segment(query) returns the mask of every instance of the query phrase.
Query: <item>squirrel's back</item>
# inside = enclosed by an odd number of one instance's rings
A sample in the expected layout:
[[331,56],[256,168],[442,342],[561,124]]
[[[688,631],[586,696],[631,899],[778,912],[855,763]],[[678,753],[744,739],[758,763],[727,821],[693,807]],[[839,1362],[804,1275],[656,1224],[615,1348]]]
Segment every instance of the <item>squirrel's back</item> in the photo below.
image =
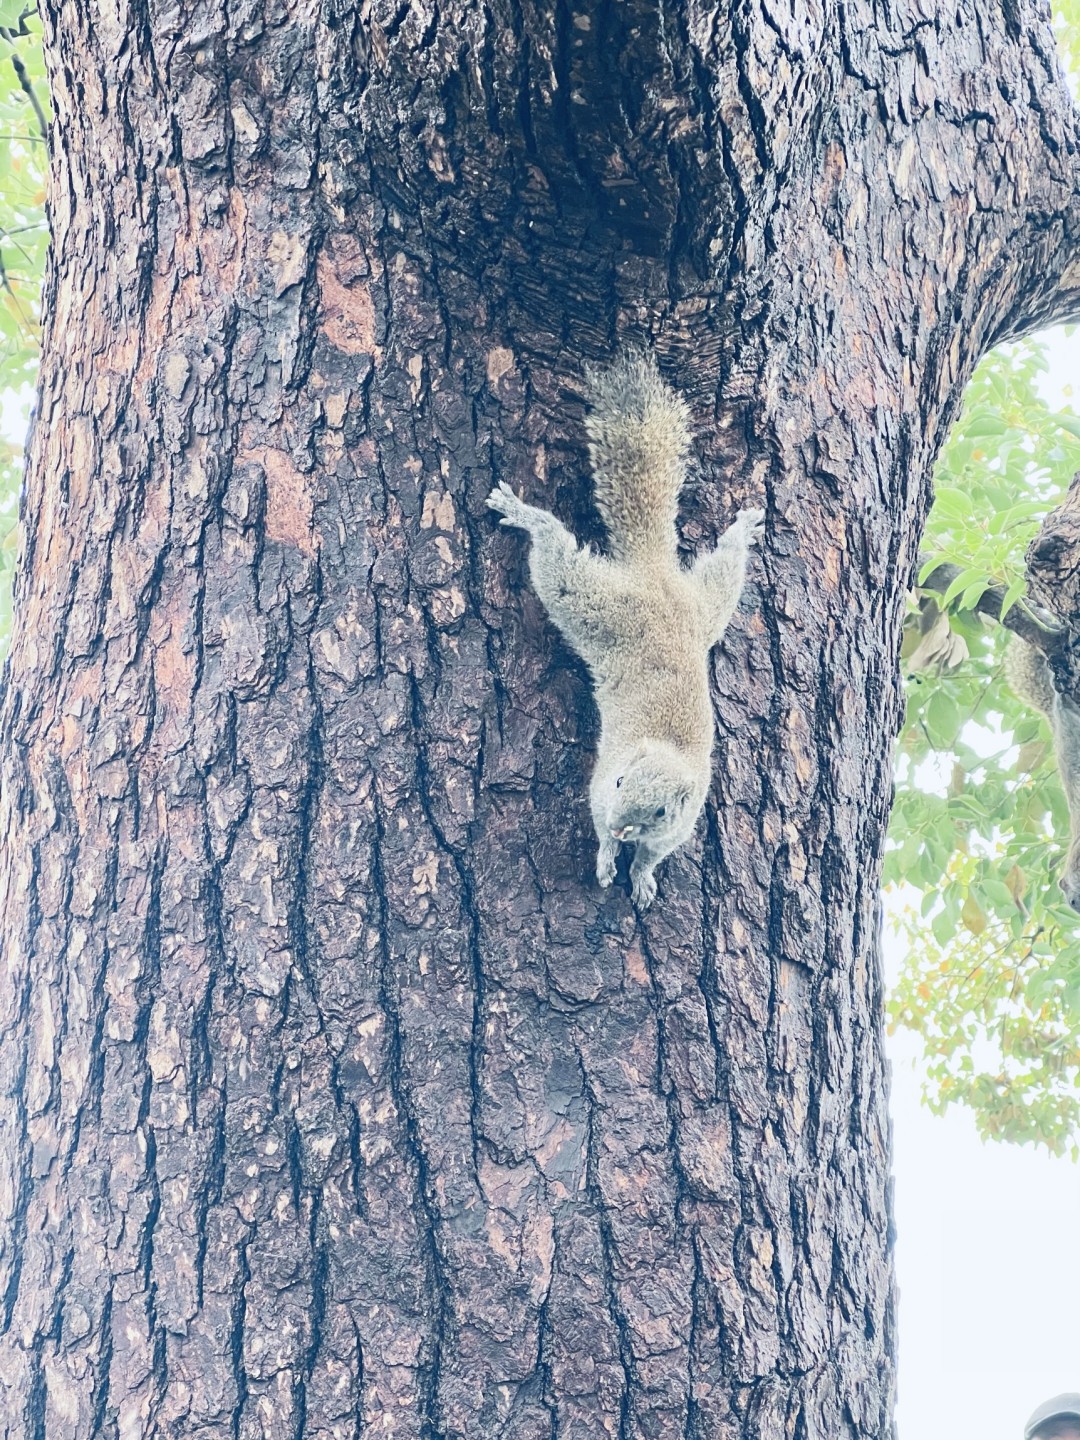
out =
[[677,501],[685,478],[690,442],[689,410],[685,402],[665,384],[652,357],[634,352],[622,354],[608,369],[586,371],[587,396],[591,407],[586,423],[597,505],[607,528],[613,557],[620,560],[654,561],[675,553]]

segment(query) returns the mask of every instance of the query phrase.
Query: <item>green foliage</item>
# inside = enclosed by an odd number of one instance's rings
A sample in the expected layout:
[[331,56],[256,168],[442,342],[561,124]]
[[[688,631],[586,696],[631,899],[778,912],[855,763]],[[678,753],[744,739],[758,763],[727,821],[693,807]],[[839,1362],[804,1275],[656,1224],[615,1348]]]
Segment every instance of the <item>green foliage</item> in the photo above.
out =
[[33,10],[0,0],[0,376],[5,388],[33,382],[37,367],[39,300],[48,236],[45,212],[47,154],[44,107],[46,91],[39,23]]
[[1080,0],[1053,0],[1053,19],[1060,57],[1075,99],[1080,97]]
[[925,539],[923,577],[944,560],[960,567],[960,574],[940,601],[923,595],[913,609],[905,651],[910,669],[907,724],[898,758],[896,798],[885,865],[891,916],[907,942],[907,954],[891,1003],[891,1019],[922,1034],[928,1061],[927,1094],[935,1109],[957,1102],[970,1107],[984,1136],[1041,1141],[1058,1152],[1075,1146],[1080,1130],[1080,919],[1065,904],[1056,882],[1068,833],[1068,816],[1044,721],[1013,696],[1001,675],[1005,631],[972,609],[990,584],[1004,587],[1012,604],[1023,590],[1024,552],[1045,512],[1059,500],[1080,463],[1080,422],[1046,403],[1036,384],[1045,367],[1044,346],[1026,342],[985,359],[969,389],[963,412],[937,465],[937,496]]
[[[0,389],[6,433],[18,428],[19,416],[24,422],[37,371],[39,332],[39,301],[48,237],[45,209],[47,157],[46,89],[39,22],[34,10],[12,0],[0,0]],[[22,444],[0,434],[0,657],[6,647],[10,615],[10,583],[15,554],[15,523],[22,464]]]

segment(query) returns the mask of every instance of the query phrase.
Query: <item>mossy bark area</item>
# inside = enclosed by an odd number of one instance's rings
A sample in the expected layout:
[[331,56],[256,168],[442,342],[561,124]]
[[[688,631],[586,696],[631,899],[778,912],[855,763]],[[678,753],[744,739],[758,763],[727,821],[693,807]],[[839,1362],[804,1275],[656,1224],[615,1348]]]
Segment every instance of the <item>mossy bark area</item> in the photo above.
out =
[[[11,1440],[144,1438],[879,1440],[891,1433],[893,1324],[877,892],[899,698],[898,631],[936,451],[977,356],[994,340],[1075,310],[1080,275],[1075,126],[1041,10],[1027,4],[772,5],[463,3],[181,4],[44,7],[55,111],[46,347],[26,492],[16,627],[3,704],[3,982],[0,1003],[0,1434]],[[744,503],[768,506],[767,542],[715,664],[716,778],[695,843],[665,865],[657,907],[639,922],[624,893],[598,891],[585,790],[596,731],[587,678],[528,593],[522,537],[498,531],[482,502],[500,477],[593,537],[579,371],[626,343],[649,344],[695,410],[699,466],[681,511],[687,552],[706,546]]]

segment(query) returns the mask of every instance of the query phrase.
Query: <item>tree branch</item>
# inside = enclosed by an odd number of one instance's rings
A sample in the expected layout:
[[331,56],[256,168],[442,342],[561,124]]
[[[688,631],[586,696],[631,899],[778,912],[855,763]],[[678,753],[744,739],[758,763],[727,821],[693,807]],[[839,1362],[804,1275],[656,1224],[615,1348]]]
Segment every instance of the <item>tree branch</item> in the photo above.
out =
[[[1052,325],[1080,321],[1080,160],[1071,157],[1071,162],[1057,178],[1058,203],[1030,218],[1021,252],[1024,256],[1023,272],[1018,281],[1014,300],[1002,322],[990,335],[990,345],[1019,339]],[[1076,126],[1072,130],[1073,140],[1080,140]]]
[[[1006,593],[1003,587],[991,586],[986,589],[973,608],[999,623],[1051,659],[1062,654],[1066,650],[1067,632],[1049,612],[1029,601],[1019,599],[1003,618],[1002,613]],[[943,561],[922,581],[916,585],[916,589],[944,594],[953,582],[962,572],[961,567]],[[925,564],[930,557],[921,557],[920,565]]]

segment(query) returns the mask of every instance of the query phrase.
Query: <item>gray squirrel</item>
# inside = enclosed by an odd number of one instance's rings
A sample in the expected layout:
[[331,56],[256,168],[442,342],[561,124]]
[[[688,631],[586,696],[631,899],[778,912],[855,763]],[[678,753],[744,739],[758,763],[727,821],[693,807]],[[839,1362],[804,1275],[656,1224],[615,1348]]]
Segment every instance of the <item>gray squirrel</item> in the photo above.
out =
[[606,370],[585,372],[590,409],[586,422],[596,502],[607,529],[609,554],[603,557],[582,546],[551,512],[521,501],[504,481],[490,493],[487,504],[502,516],[502,524],[529,532],[531,583],[553,622],[592,672],[602,733],[590,787],[591,810],[598,840],[597,879],[603,888],[612,885],[620,842],[636,847],[630,870],[634,903],[645,910],[656,896],[655,866],[691,836],[709,788],[714,724],[709,692],[708,653],[725,632],[743,588],[749,551],[763,530],[764,511],[744,508],[711,553],[700,556],[688,570],[678,560],[675,521],[690,448],[689,407],[663,381],[651,356],[625,352]]
[[1055,687],[1050,666],[1041,652],[1014,634],[1010,636],[1005,656],[1005,671],[1010,687],[1019,698],[1043,713],[1050,725],[1055,755],[1070,815],[1070,843],[1059,884],[1067,903],[1075,910],[1080,910],[1080,711],[1071,699],[1061,695]]

